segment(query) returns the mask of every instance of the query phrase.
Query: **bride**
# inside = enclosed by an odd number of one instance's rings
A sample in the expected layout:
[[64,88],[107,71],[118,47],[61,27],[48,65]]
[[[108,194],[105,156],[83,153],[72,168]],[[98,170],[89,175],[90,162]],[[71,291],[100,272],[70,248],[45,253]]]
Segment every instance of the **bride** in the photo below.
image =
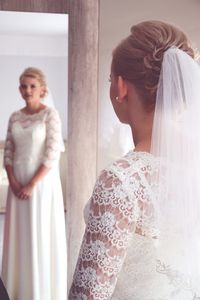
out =
[[23,108],[11,114],[9,121],[4,153],[4,163],[9,180],[4,233],[2,272],[2,279],[11,300],[66,300],[67,294],[67,257],[64,208],[59,170],[59,160],[63,146],[59,113],[56,109],[47,105],[43,100],[47,95],[47,82],[44,74],[39,68],[29,67],[24,70],[19,79],[19,91],[25,103]]
[[102,300],[106,299],[121,300],[195,300],[200,299],[200,224],[199,220],[200,212],[200,187],[199,180],[200,158],[200,69],[195,59],[195,54],[185,34],[177,28],[169,24],[158,21],[146,21],[132,27],[130,35],[126,38],[114,49],[111,67],[110,85],[110,96],[115,112],[122,123],[130,124],[135,148],[103,170],[98,178],[91,198],[85,210],[86,228],[69,296],[69,300]]

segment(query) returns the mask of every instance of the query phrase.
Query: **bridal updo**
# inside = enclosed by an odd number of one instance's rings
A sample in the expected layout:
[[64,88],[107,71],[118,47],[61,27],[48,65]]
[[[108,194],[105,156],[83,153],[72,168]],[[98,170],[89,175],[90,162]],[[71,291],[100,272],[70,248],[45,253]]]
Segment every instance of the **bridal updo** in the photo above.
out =
[[20,76],[19,80],[21,84],[22,77],[29,77],[37,79],[42,87],[44,88],[43,91],[44,91],[42,97],[43,98],[45,98],[47,96],[48,92],[48,90],[46,78],[43,72],[39,68],[33,67],[29,67],[25,69]]
[[131,34],[126,38],[114,49],[113,54],[111,70],[115,76],[122,76],[122,78],[134,84],[138,91],[144,99],[151,100],[155,101],[157,88],[164,52],[171,47],[176,47],[184,51],[194,59],[195,54],[194,51],[190,45],[187,36],[179,29],[169,24],[159,21],[145,21],[133,26],[131,29]]

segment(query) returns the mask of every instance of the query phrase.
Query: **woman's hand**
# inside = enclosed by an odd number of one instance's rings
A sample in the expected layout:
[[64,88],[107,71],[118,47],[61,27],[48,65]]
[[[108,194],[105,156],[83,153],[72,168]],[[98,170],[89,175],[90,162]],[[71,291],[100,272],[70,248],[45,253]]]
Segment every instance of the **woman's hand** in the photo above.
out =
[[32,195],[33,191],[34,185],[33,185],[29,183],[30,184],[28,184],[20,189],[17,194],[17,197],[22,200],[29,200]]
[[22,186],[16,179],[12,179],[14,180],[10,181],[10,186],[12,190],[16,197],[17,196],[18,197],[17,194],[18,196],[18,194],[20,191],[22,187]]
[[35,185],[46,176],[50,169],[51,168],[49,168],[42,164],[38,169],[34,175],[31,180],[27,185],[23,186],[20,184],[18,182],[15,177],[13,170],[13,167],[9,165],[6,166],[6,169],[10,185],[12,190],[16,197],[17,197],[22,200],[28,200],[32,196],[33,190]]

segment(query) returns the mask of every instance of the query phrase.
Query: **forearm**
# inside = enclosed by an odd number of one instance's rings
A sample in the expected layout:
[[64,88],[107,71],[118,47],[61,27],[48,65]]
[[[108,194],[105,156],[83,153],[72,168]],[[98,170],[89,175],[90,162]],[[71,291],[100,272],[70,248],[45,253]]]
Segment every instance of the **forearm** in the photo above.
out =
[[20,183],[17,180],[14,174],[13,167],[10,165],[6,165],[5,167],[7,174],[9,183],[12,190],[15,195],[17,196],[20,191],[22,187]]
[[14,174],[13,167],[10,165],[6,165],[5,168],[6,170],[9,183],[12,184],[14,182],[16,182],[16,179]]

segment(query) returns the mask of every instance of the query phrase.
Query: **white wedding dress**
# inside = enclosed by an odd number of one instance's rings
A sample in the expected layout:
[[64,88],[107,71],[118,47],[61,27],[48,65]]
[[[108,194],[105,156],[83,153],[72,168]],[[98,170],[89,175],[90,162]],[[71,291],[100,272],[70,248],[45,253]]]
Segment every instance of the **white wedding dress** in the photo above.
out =
[[[136,152],[130,151],[129,153],[106,169],[102,171],[97,181],[91,198],[85,209],[86,229],[82,244],[72,285],[69,296],[69,300],[106,300],[110,299],[115,300],[195,300],[200,299],[196,291],[190,283],[190,279],[185,277],[180,271],[175,268],[176,262],[173,265],[169,265],[157,258],[156,246],[159,241],[158,234],[155,223],[154,206],[154,202],[157,186],[154,180],[158,166],[158,162],[151,154],[143,152]],[[166,251],[170,251],[170,244]]]
[[2,278],[11,300],[66,300],[67,290],[67,269],[65,223],[63,201],[59,171],[59,162],[61,146],[61,129],[59,115],[55,109],[46,107],[38,113],[32,115],[28,115],[20,111],[13,113],[10,118],[5,148],[4,161],[6,165],[12,165],[18,182],[23,185],[27,184],[41,164],[51,168],[49,172],[36,186],[33,191],[33,194],[30,200],[20,200],[15,196],[10,188],[8,193],[5,224],[3,256]]

